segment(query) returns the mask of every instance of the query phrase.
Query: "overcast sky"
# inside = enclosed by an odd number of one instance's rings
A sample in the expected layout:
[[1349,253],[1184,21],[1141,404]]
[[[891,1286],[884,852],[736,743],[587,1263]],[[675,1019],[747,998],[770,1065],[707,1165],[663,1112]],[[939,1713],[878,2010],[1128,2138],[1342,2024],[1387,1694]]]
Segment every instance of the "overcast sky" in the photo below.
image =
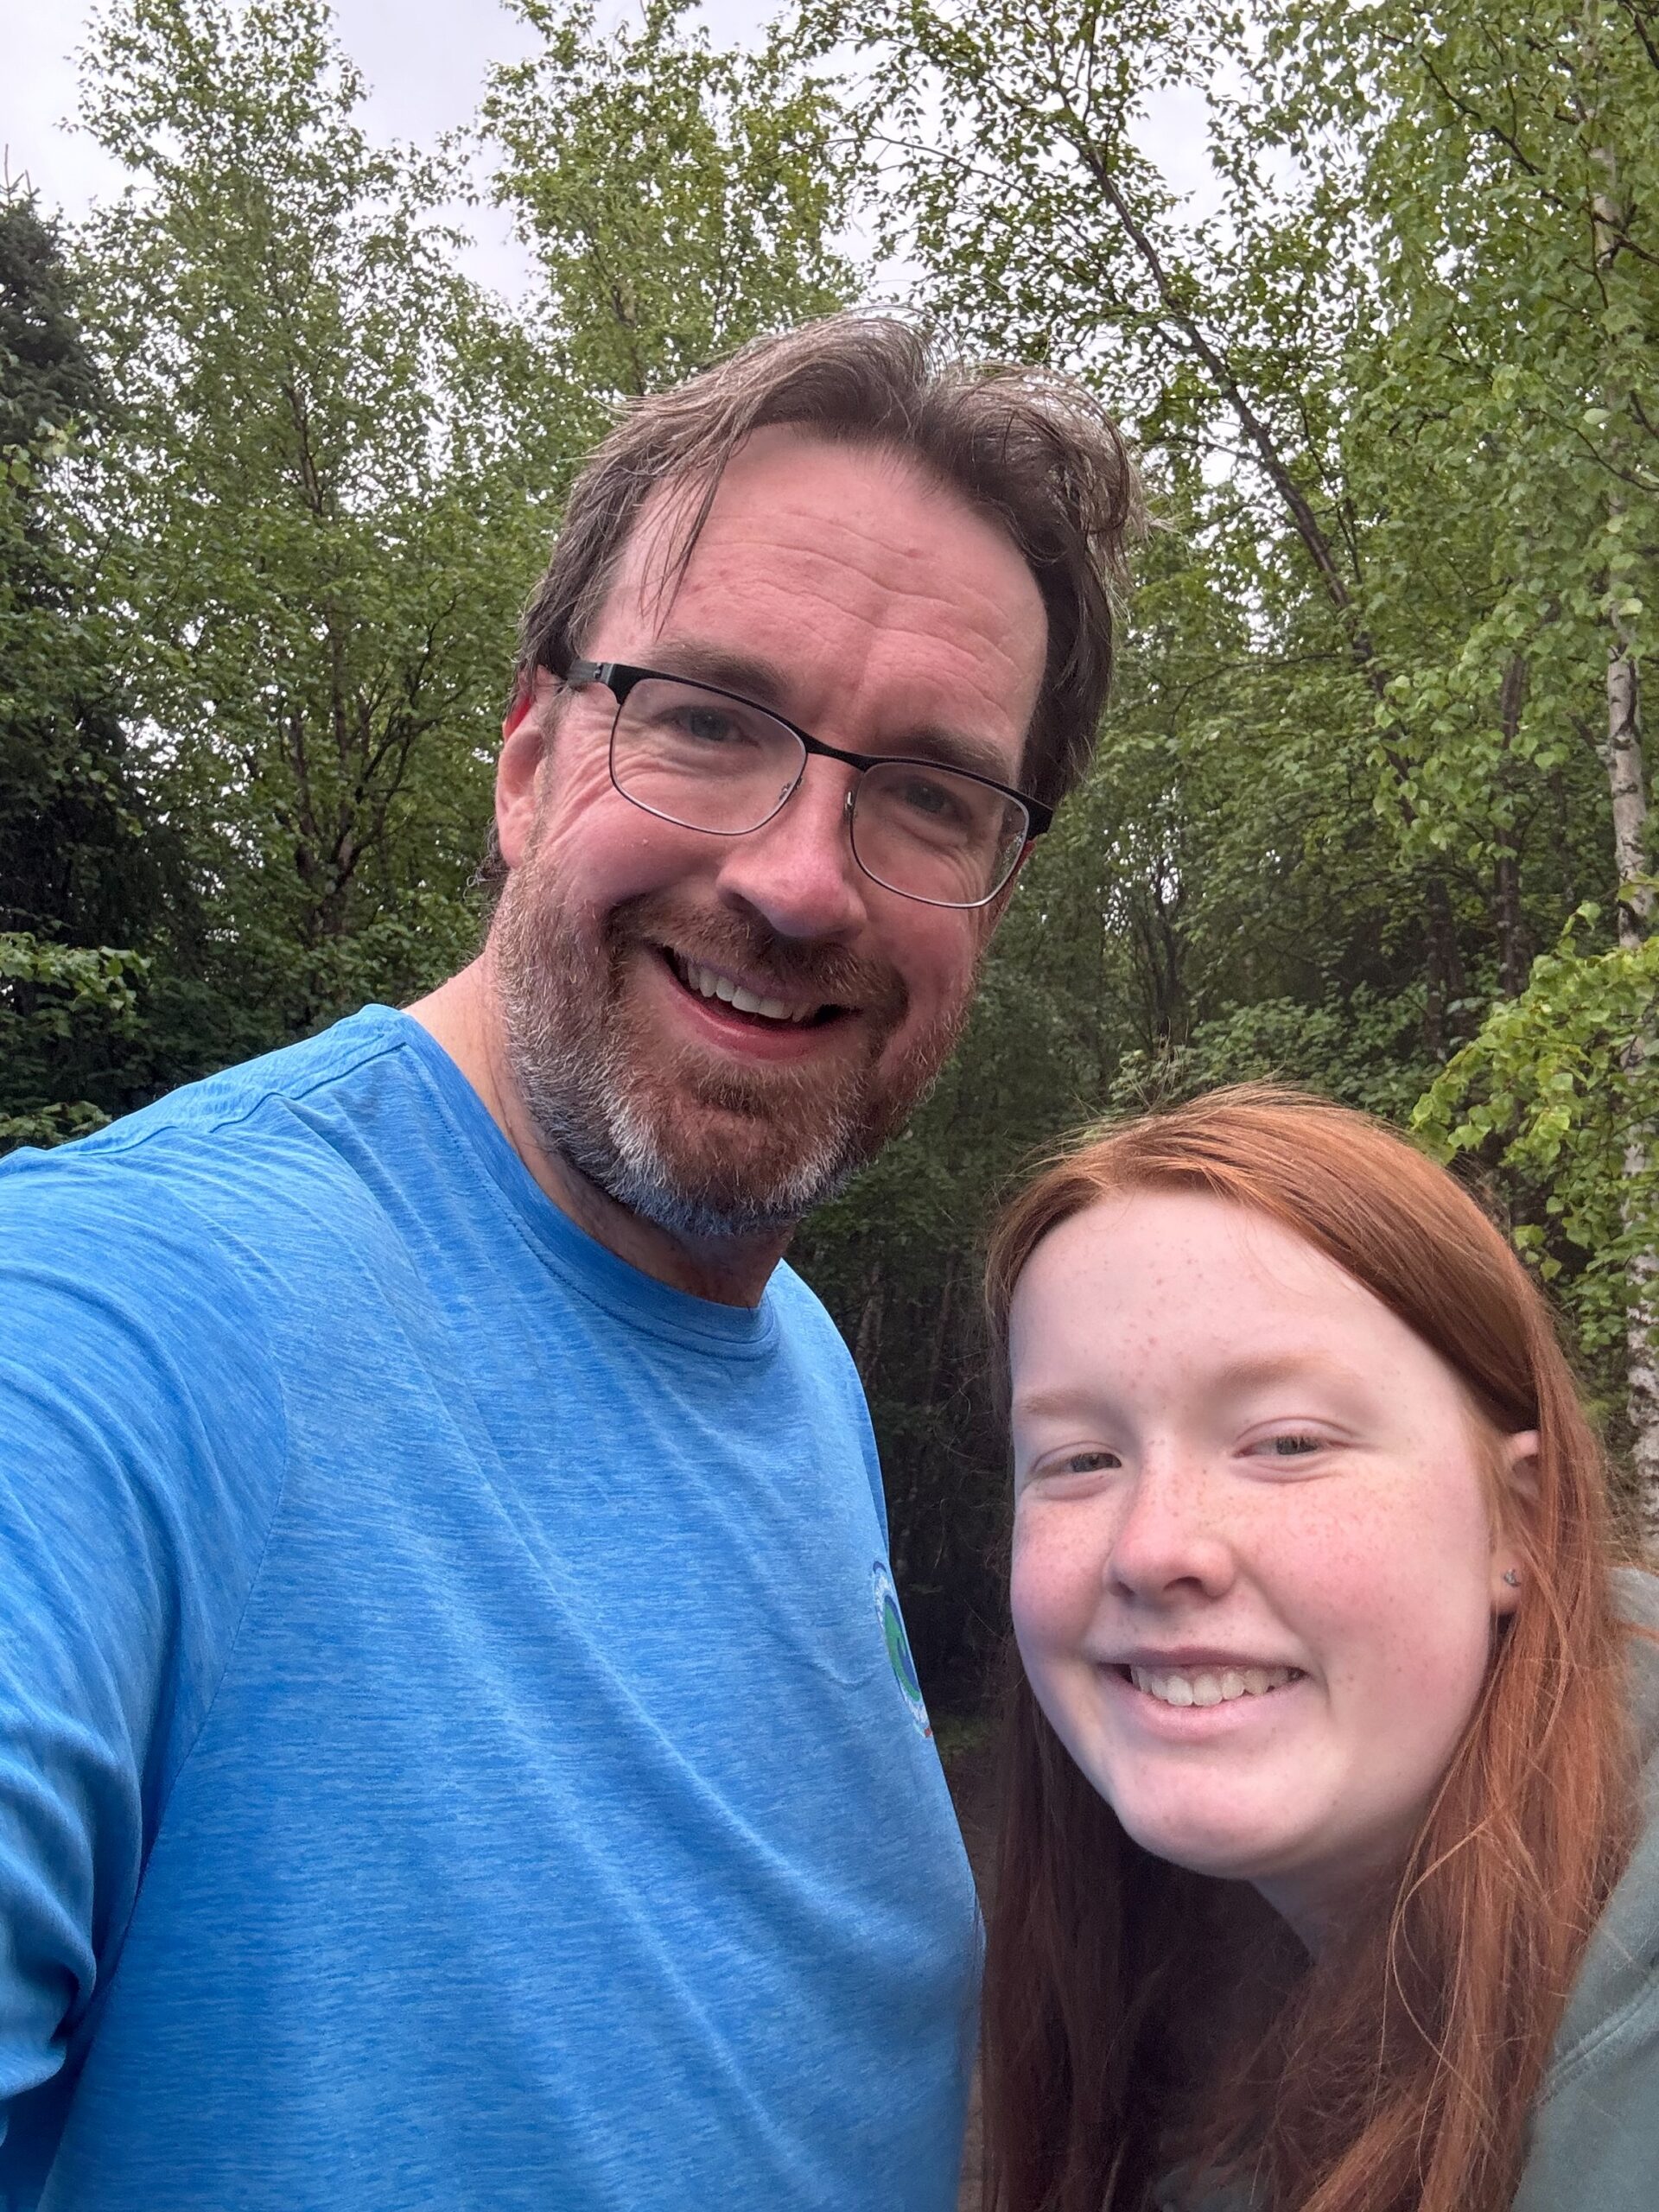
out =
[[[521,22],[497,0],[334,0],[339,36],[371,88],[365,120],[372,136],[431,145],[442,131],[466,121],[478,103],[488,64],[524,55],[534,41]],[[77,101],[76,54],[85,37],[92,0],[0,0],[0,146],[10,177],[27,173],[45,207],[79,219],[94,199],[118,191],[124,175],[73,124]],[[1177,188],[1203,187],[1202,110],[1195,97],[1158,95],[1150,105],[1148,144]],[[467,260],[473,275],[511,296],[524,283],[527,262],[500,211],[477,207],[459,218],[478,240]],[[751,41],[782,0],[703,0],[702,14],[718,43]],[[601,22],[620,20],[629,0],[607,0]]]
[[[365,121],[373,137],[431,145],[442,132],[467,120],[481,95],[487,66],[528,54],[535,41],[524,26],[499,0],[334,0],[340,41],[360,68],[369,87]],[[92,0],[0,0],[0,145],[11,178],[27,173],[46,207],[79,219],[94,199],[118,192],[125,176],[77,126],[77,54],[85,37]],[[511,295],[520,288],[527,264],[503,213],[483,207],[467,211],[464,220],[478,237],[472,273]],[[776,10],[776,0],[705,0],[702,14],[719,43],[749,40]],[[601,22],[619,19],[626,0],[601,9]]]

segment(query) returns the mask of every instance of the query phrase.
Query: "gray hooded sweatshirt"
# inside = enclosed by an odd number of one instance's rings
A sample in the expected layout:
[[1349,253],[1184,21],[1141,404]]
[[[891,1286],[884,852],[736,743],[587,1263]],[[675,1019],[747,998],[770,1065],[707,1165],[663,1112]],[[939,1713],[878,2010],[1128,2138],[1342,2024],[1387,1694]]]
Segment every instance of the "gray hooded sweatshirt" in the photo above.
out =
[[[1655,2212],[1659,2206],[1659,1647],[1637,1636],[1630,1643],[1631,1707],[1643,1764],[1639,1795],[1640,1832],[1635,1852],[1591,1939],[1533,2114],[1529,2153],[1512,2212]],[[1621,1615],[1643,1629],[1659,1630],[1659,1581],[1627,1571],[1616,1577]]]
[[[1640,1832],[1632,1858],[1592,1936],[1531,2117],[1528,2155],[1511,2212],[1659,2212],[1659,1646],[1639,1636],[1630,1642],[1630,1696],[1641,1763],[1638,1802]],[[1659,1579],[1623,1570],[1615,1576],[1618,1612],[1636,1626],[1659,1632]],[[1260,2212],[1249,2193],[1226,2190],[1180,2193],[1160,2193],[1159,2212]]]

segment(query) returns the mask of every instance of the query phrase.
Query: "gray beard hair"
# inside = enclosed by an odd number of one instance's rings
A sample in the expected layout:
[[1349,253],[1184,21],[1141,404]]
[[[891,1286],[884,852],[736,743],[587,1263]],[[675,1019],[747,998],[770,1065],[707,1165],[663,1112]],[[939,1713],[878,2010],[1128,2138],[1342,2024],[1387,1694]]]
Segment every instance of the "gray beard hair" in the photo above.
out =
[[[957,1033],[962,1014],[938,1024],[907,1052],[903,1068],[874,1096],[867,1083],[849,1089],[828,1113],[821,1089],[814,1088],[816,1132],[801,1132],[805,1148],[756,1182],[762,1164],[736,1140],[693,1180],[675,1157],[661,1119],[668,1106],[645,1095],[632,1058],[643,1048],[610,1018],[616,1003],[617,944],[597,961],[575,938],[553,906],[537,913],[539,885],[533,857],[505,885],[492,929],[490,948],[509,1070],[539,1144],[630,1212],[679,1238],[702,1240],[772,1236],[791,1230],[805,1214],[839,1194],[910,1115],[931,1087]],[[705,1103],[753,1111],[735,1089],[723,1100],[717,1083],[703,1076],[697,1089]],[[770,1113],[773,1124],[791,1109],[787,1085],[781,1085]]]
[[549,1021],[540,994],[525,998],[519,976],[503,974],[501,994],[508,1062],[519,1097],[544,1151],[563,1158],[614,1202],[672,1236],[696,1240],[759,1236],[791,1230],[807,1212],[839,1194],[866,1160],[845,1116],[839,1117],[815,1147],[766,1189],[690,1190],[678,1180],[648,1111],[631,1093],[613,1037],[595,1057]]

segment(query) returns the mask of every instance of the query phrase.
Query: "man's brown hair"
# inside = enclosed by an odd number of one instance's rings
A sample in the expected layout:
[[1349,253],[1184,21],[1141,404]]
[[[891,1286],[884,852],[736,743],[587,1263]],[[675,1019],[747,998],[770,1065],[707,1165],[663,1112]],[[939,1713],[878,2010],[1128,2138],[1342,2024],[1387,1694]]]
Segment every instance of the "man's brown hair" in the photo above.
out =
[[781,424],[833,442],[870,445],[908,458],[1004,529],[1030,567],[1047,611],[1047,660],[1022,767],[1027,790],[1051,804],[1076,785],[1087,766],[1113,673],[1116,594],[1124,579],[1126,548],[1142,520],[1138,477],[1116,423],[1084,387],[1045,370],[1005,364],[969,365],[950,355],[934,334],[895,315],[852,311],[753,342],[676,388],[635,401],[597,448],[573,486],[549,564],[524,614],[514,696],[523,699],[538,667],[564,676],[606,594],[646,498],[664,486],[683,486],[690,499],[689,524],[676,546],[671,580],[690,558],[728,462],[753,431]]

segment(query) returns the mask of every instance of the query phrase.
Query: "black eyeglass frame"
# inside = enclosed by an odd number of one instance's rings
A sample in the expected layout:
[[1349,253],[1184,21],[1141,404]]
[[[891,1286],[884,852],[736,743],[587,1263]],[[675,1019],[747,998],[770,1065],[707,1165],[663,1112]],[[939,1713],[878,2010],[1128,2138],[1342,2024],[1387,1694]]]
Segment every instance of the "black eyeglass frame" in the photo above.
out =
[[[963,777],[1019,804],[1027,816],[1023,847],[1051,829],[1055,810],[1025,792],[949,761],[917,756],[868,755],[833,747],[760,703],[722,687],[664,671],[611,661],[575,659],[563,680],[571,689],[595,683],[611,691],[618,707],[607,755],[611,782],[620,796],[646,813],[656,813],[622,787],[615,774],[615,735],[628,695],[642,681],[651,680],[683,685],[729,701],[779,724],[796,739],[804,750],[800,772],[768,814],[742,831],[713,830],[696,824],[679,824],[714,836],[748,836],[774,818],[798,790],[808,757],[823,757],[849,766],[861,774],[877,766],[908,766]],[[893,894],[953,911],[972,912],[990,904],[1008,884],[1013,867],[1001,882],[982,898],[969,903],[938,900],[883,883]],[[859,857],[855,845],[853,856],[862,872],[881,883]],[[849,815],[856,791],[849,791]]]

